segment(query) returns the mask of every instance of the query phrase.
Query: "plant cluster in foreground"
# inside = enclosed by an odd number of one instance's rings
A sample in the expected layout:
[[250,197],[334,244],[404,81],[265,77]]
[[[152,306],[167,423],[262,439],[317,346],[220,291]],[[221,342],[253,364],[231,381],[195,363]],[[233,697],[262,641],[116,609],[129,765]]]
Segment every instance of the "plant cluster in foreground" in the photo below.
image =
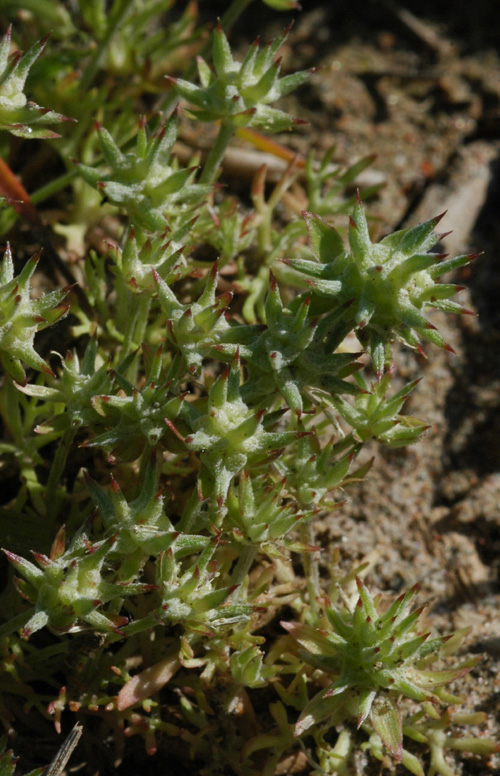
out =
[[[4,198],[0,227],[5,235],[22,215],[69,258],[79,284],[41,293],[31,287],[39,253],[18,268],[8,247],[0,271],[0,411],[6,430],[0,446],[7,497],[0,514],[11,578],[1,595],[0,654],[0,719],[8,737],[42,717],[54,722],[57,732],[70,715],[84,725],[97,716],[120,758],[127,738],[140,736],[150,756],[167,741],[203,775],[272,776],[293,755],[303,752],[315,774],[350,774],[356,749],[400,765],[416,776],[451,776],[448,748],[484,755],[497,751],[493,741],[454,734],[454,726],[484,721],[481,714],[452,711],[462,701],[445,688],[468,673],[478,660],[448,661],[467,633],[433,637],[425,628],[422,607],[412,608],[417,586],[390,602],[368,591],[363,564],[342,577],[335,561],[329,578],[321,577],[314,520],[340,506],[343,491],[370,471],[363,445],[373,439],[390,448],[420,441],[428,428],[427,422],[400,413],[419,380],[400,386],[393,354],[395,341],[422,352],[422,339],[451,351],[432,321],[432,310],[469,313],[451,298],[460,288],[439,278],[470,261],[470,255],[447,259],[435,252],[439,217],[373,242],[361,196],[351,189],[370,157],[342,171],[328,154],[322,159],[293,160],[273,188],[266,184],[266,168],[255,170],[247,209],[230,190],[216,185],[228,144],[239,134],[262,148],[275,149],[266,136],[300,124],[276,101],[306,82],[311,72],[288,73],[280,55],[291,28],[264,46],[258,39],[241,58],[232,53],[227,34],[245,3],[236,0],[212,31],[199,24],[194,1],[173,16],[170,0],[76,2],[71,17],[64,3],[18,2],[25,27],[8,30],[0,46],[0,121],[2,150],[7,160],[9,133],[45,144],[37,162],[50,172],[45,187],[28,195],[2,161],[0,183]],[[50,197],[61,206],[52,233],[37,220],[35,205]],[[215,139],[207,156],[196,146],[186,153],[199,124],[210,125]],[[300,216],[286,193],[300,179],[307,205]],[[15,762],[5,739],[0,745],[0,770],[12,774]],[[288,0],[267,0],[270,6],[287,11],[296,4]],[[32,45],[23,56],[16,45],[21,40]],[[44,36],[48,25],[57,29],[48,43]],[[197,72],[185,63],[196,57]]]

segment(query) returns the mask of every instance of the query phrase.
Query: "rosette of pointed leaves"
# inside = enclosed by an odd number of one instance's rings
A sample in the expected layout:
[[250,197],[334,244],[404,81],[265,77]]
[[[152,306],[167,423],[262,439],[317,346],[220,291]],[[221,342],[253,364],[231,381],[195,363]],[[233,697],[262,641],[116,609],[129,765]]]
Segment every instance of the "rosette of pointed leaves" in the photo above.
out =
[[160,608],[155,611],[155,620],[167,623],[181,623],[184,628],[209,635],[213,635],[214,629],[247,620],[254,610],[253,606],[243,603],[231,603],[227,600],[239,585],[217,586],[220,575],[217,562],[214,556],[218,540],[213,540],[186,569],[176,558],[172,548],[168,549],[159,556],[156,562],[156,583],[161,601]]
[[127,618],[101,610],[103,604],[131,595],[136,595],[152,590],[154,586],[140,583],[127,585],[113,582],[107,577],[105,564],[114,541],[114,537],[92,544],[83,532],[76,535],[68,548],[64,550],[64,530],[61,529],[55,540],[49,557],[37,552],[32,552],[38,566],[7,550],[3,551],[16,570],[23,576],[16,579],[17,588],[21,596],[35,605],[26,613],[22,633],[24,639],[46,626],[58,633],[68,632],[80,623],[86,622],[98,631],[115,631],[127,622]]
[[235,476],[247,466],[263,461],[272,452],[285,447],[302,436],[304,432],[288,431],[266,431],[266,420],[274,421],[274,416],[265,417],[266,413],[265,409],[255,412],[242,400],[240,390],[240,360],[238,352],[229,368],[228,365],[210,388],[206,411],[202,412],[190,403],[185,406],[185,415],[192,430],[191,434],[185,437],[185,443],[190,450],[199,451],[204,470],[202,476],[205,496],[213,495],[219,507],[225,502],[228,490]]
[[119,574],[121,581],[129,581],[137,575],[149,556],[156,556],[172,546],[176,559],[195,552],[204,548],[209,540],[205,537],[194,535],[184,535],[176,531],[165,512],[163,494],[157,483],[156,465],[151,461],[146,469],[141,491],[135,500],[128,502],[115,479],[111,477],[111,490],[109,494],[86,474],[86,484],[93,501],[98,508],[107,534],[114,536],[115,540],[109,554],[109,558],[120,560]]
[[236,198],[228,197],[219,204],[210,204],[205,208],[201,217],[197,224],[196,231],[204,242],[207,242],[217,250],[219,267],[223,267],[229,262],[236,259],[248,248],[252,245],[255,235],[254,222],[256,213],[243,214],[240,210]]
[[411,612],[411,602],[417,590],[417,585],[398,597],[384,612],[378,598],[373,598],[361,580],[357,578],[359,597],[352,610],[345,606],[340,611],[327,600],[325,606],[328,628],[319,630],[301,623],[281,623],[303,649],[301,656],[306,662],[335,677],[330,686],[318,693],[304,708],[296,725],[295,732],[297,736],[331,716],[333,721],[338,714],[343,721],[350,716],[356,717],[359,728],[367,718],[397,762],[402,760],[402,722],[397,700],[398,694],[419,702],[431,701],[441,702],[442,697],[449,697],[442,686],[466,674],[481,658],[475,657],[452,668],[429,670],[429,666],[448,642],[455,640],[454,649],[460,644],[466,632],[429,640],[430,633],[421,631],[420,620],[424,606]]
[[[318,164],[315,160],[315,154],[311,151],[306,160],[305,172],[308,203],[308,209],[316,215],[326,217],[339,213],[351,213],[356,201],[356,197],[347,195],[346,190],[364,170],[372,164],[377,155],[368,155],[346,169],[332,162],[336,147],[332,146],[325,154]],[[365,200],[372,196],[380,189],[382,184],[377,184],[362,190],[361,194]]]
[[430,427],[418,418],[399,414],[402,407],[409,395],[419,383],[421,378],[415,380],[406,385],[391,397],[385,397],[391,382],[391,373],[386,373],[380,380],[369,386],[358,372],[354,377],[361,391],[355,396],[352,404],[338,395],[323,397],[326,402],[334,406],[342,417],[353,429],[354,439],[364,442],[371,438],[375,438],[381,443],[389,447],[398,447],[414,443],[422,439]]
[[273,545],[299,549],[298,544],[286,538],[287,534],[296,527],[301,520],[311,517],[312,512],[298,513],[295,504],[289,499],[285,498],[286,479],[274,484],[264,477],[251,478],[249,472],[244,472],[240,475],[238,491],[232,487],[229,491],[227,505],[228,509],[227,518],[236,541],[258,546],[260,551],[266,552],[266,548],[273,552]]
[[51,325],[62,318],[68,311],[69,305],[61,304],[71,287],[69,287],[49,293],[38,299],[32,299],[30,292],[30,281],[39,260],[41,251],[29,259],[18,276],[14,278],[14,267],[10,247],[7,245],[0,272],[0,359],[6,371],[22,386],[27,382],[22,362],[34,369],[52,374],[52,370],[34,349],[33,342],[35,333]]
[[203,359],[208,357],[215,346],[219,344],[224,334],[230,327],[224,315],[232,299],[232,292],[227,292],[216,297],[218,277],[218,265],[216,261],[207,277],[204,291],[196,302],[185,304],[180,303],[174,293],[155,271],[153,273],[157,286],[160,305],[167,318],[167,331],[170,341],[181,353],[187,369],[193,375],[200,374]]
[[[354,444],[348,439],[335,443],[333,438],[321,447],[316,430],[299,440],[293,451],[293,455],[284,455],[273,463],[276,470],[286,478],[287,488],[303,508],[326,506],[330,509],[338,507],[341,503],[327,498],[332,491],[346,487],[364,477],[371,465],[371,461],[349,475],[352,462],[360,451],[361,445]],[[305,430],[304,424],[300,423],[298,428]]]
[[[153,269],[166,284],[174,283],[182,278],[187,272],[186,262],[182,254],[185,248],[178,240],[183,236],[176,233],[175,238],[170,235],[165,235],[151,239],[142,232],[131,228],[124,243],[123,249],[117,247],[111,253],[115,264],[111,268],[114,274],[122,279],[134,293],[149,292],[154,288]],[[192,226],[193,222],[189,222],[182,231],[184,232]]]
[[246,687],[250,687],[254,688],[267,686],[272,678],[279,672],[279,668],[272,666],[266,666],[263,662],[263,652],[257,647],[252,645],[242,650],[233,653],[230,658],[230,667],[233,678],[237,683]]
[[316,215],[309,213],[304,214],[308,228],[311,247],[318,262],[297,259],[283,260],[296,270],[306,276],[315,296],[319,297],[311,307],[312,314],[328,311],[339,304],[354,300],[350,310],[359,341],[370,354],[378,377],[391,363],[391,342],[397,338],[413,348],[421,349],[420,336],[439,346],[452,350],[425,315],[426,309],[435,307],[446,312],[471,313],[449,298],[461,288],[453,284],[440,284],[436,281],[443,274],[468,263],[472,256],[465,255],[444,261],[442,255],[427,252],[442,239],[434,231],[442,215],[411,228],[398,231],[386,237],[378,245],[371,242],[362,203],[358,197],[349,228],[350,252],[346,251],[342,239],[336,230]]
[[53,387],[30,384],[19,387],[22,392],[47,402],[63,406],[62,410],[38,425],[35,429],[38,433],[62,432],[69,428],[75,429],[85,426],[96,428],[101,422],[101,417],[92,406],[92,400],[98,394],[111,391],[115,379],[109,367],[109,360],[97,367],[98,348],[96,339],[91,337],[81,360],[75,351],[68,351],[65,358],[57,354],[61,361],[62,371]]
[[195,169],[180,168],[176,161],[171,159],[171,151],[177,136],[177,117],[174,113],[166,123],[150,136],[144,120],[140,123],[137,135],[135,149],[127,153],[123,153],[109,132],[101,126],[97,125],[102,152],[109,167],[108,173],[80,163],[79,170],[86,181],[101,191],[112,204],[125,209],[132,224],[153,232],[165,232],[171,218],[172,226],[176,228],[187,221],[195,208],[202,203],[210,187],[194,183]]
[[336,393],[357,393],[357,387],[341,379],[353,373],[359,367],[353,354],[333,354],[324,352],[323,343],[317,338],[318,330],[317,321],[307,320],[311,297],[304,297],[290,309],[283,306],[276,280],[271,272],[270,283],[265,304],[266,328],[252,344],[242,347],[241,352],[246,358],[249,377],[242,390],[243,398],[255,401],[264,396],[272,396],[278,391],[284,398],[290,409],[299,414],[303,411],[304,388],[313,387]]
[[310,75],[310,71],[303,71],[288,75],[280,79],[281,59],[274,61],[275,55],[288,37],[289,28],[261,50],[258,39],[250,47],[242,63],[234,60],[226,37],[219,22],[213,36],[213,71],[201,57],[197,58],[200,86],[179,78],[170,78],[178,93],[198,109],[191,112],[192,117],[203,122],[221,121],[226,127],[250,126],[270,132],[283,132],[298,122],[283,111],[269,107],[275,102],[304,83]]
[[11,33],[10,27],[0,43],[0,129],[4,129],[15,135],[28,139],[41,138],[58,138],[58,134],[46,128],[47,124],[59,121],[70,121],[74,120],[63,115],[41,107],[35,103],[28,100],[23,90],[30,68],[43,51],[47,41],[47,37],[36,43],[22,56],[19,50],[10,55]]
[[[164,368],[162,361],[163,349],[161,345],[152,356],[147,347],[143,346],[147,369],[145,382],[140,391],[118,371],[112,373],[117,386],[121,389],[120,395],[95,395],[91,401],[92,406],[102,418],[107,430],[99,434],[93,439],[85,443],[86,447],[107,446],[114,445],[111,455],[111,459],[133,460],[139,456],[146,446],[156,447],[169,430],[168,426],[178,415],[183,404],[183,397],[171,390],[175,383]],[[171,363],[172,373],[176,372],[176,365]]]

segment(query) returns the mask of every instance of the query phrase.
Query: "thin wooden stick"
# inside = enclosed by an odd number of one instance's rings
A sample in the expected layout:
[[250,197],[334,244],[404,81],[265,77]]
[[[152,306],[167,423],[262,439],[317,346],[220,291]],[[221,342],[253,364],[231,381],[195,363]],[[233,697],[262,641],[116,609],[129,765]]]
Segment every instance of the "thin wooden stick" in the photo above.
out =
[[83,727],[80,723],[76,723],[72,729],[43,776],[60,776],[69,760],[80,739],[83,732]]

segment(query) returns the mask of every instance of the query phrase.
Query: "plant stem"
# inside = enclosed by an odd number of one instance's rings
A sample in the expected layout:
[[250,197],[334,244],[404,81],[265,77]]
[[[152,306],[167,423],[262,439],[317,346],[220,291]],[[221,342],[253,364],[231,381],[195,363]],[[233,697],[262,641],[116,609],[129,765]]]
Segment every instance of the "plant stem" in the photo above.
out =
[[232,585],[241,585],[247,575],[258,552],[258,548],[254,545],[246,545],[241,551],[235,568],[232,575],[231,582]]
[[268,287],[269,281],[269,267],[265,264],[260,267],[258,272],[251,283],[249,293],[243,305],[242,313],[246,322],[250,324],[256,323],[257,319],[257,313],[256,308],[258,305],[260,312],[263,307],[262,303]]
[[17,615],[7,622],[0,626],[0,637],[7,636],[13,633],[19,629],[24,627],[33,614],[34,612],[34,607],[33,607],[27,611],[21,613]]
[[109,19],[105,36],[99,43],[87,65],[82,75],[80,83],[80,92],[85,92],[90,88],[97,72],[102,59],[110,42],[127,16],[128,12],[132,10],[133,5],[132,0],[118,0],[114,5]]
[[47,509],[49,509],[53,518],[57,515],[59,506],[57,496],[57,490],[60,483],[69,452],[76,433],[76,428],[70,426],[65,432],[59,442],[53,462],[50,471],[46,487],[46,499]]
[[137,345],[141,345],[144,340],[147,326],[149,319],[149,315],[152,299],[151,295],[146,293],[140,295],[139,298],[138,310],[134,335],[134,340]]
[[216,177],[218,170],[226,149],[235,132],[235,127],[230,124],[221,123],[217,137],[215,142],[211,149],[206,161],[203,171],[200,177],[200,184],[212,184]]
[[[221,25],[224,31],[228,32],[246,8],[253,0],[233,0],[232,4],[223,15],[221,19]],[[174,109],[179,99],[177,93],[172,89],[160,102],[156,109],[162,112],[162,116],[168,116]],[[208,60],[212,49],[213,39],[212,33],[205,42],[199,53],[204,59]],[[192,80],[196,75],[197,70],[195,62],[193,60],[183,73],[183,77],[187,80]]]
[[247,7],[253,0],[233,0],[230,6],[221,18],[221,25],[225,31],[228,31],[234,24]]
[[31,200],[33,204],[38,204],[65,188],[73,179],[79,175],[78,167],[63,174],[39,189],[31,195]]
[[[316,617],[318,609],[316,599],[320,591],[320,580],[317,553],[309,552],[302,552],[302,558],[305,572],[307,589],[309,600],[309,607],[311,614]],[[315,543],[314,531],[311,519],[300,526],[300,537],[302,542],[311,546]]]
[[258,250],[258,260],[264,264],[266,255],[270,252],[272,245],[271,238],[273,209],[268,206],[266,206],[264,210],[260,212],[260,222],[257,228]]
[[[151,297],[146,294],[137,294],[130,292],[127,300],[129,303],[122,349],[122,356],[125,357],[133,350],[140,346],[144,339],[146,329],[149,318],[149,314],[151,303]],[[138,369],[138,362],[136,358],[128,370],[127,377],[132,383],[135,383]]]

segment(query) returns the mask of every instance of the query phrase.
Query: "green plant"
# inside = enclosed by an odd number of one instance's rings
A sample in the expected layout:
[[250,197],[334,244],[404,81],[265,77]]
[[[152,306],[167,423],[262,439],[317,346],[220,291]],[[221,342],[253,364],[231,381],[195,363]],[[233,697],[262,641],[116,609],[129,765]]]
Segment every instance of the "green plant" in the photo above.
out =
[[27,382],[22,362],[31,368],[51,374],[51,369],[35,350],[33,344],[35,333],[51,325],[63,317],[70,307],[61,303],[68,292],[68,288],[55,291],[38,300],[30,298],[30,281],[40,257],[40,252],[32,257],[25,265],[19,276],[14,277],[14,266],[9,245],[5,252],[0,273],[0,303],[1,307],[0,346],[0,356],[4,369],[22,385]]
[[[488,755],[497,749],[491,740],[452,736],[452,725],[482,722],[480,715],[449,711],[460,699],[443,689],[475,667],[476,658],[448,666],[449,655],[462,644],[466,632],[432,638],[420,629],[424,607],[410,610],[416,587],[388,604],[370,593],[357,568],[341,579],[333,562],[330,580],[319,570],[315,518],[340,505],[343,490],[364,477],[372,466],[363,449],[370,439],[392,448],[422,440],[428,423],[400,413],[419,380],[398,388],[393,353],[396,339],[421,351],[420,336],[450,350],[426,315],[432,306],[447,312],[468,312],[449,299],[460,287],[437,282],[442,274],[468,263],[470,255],[447,260],[428,251],[439,241],[438,218],[372,243],[363,205],[351,185],[372,159],[363,159],[342,172],[330,170],[331,151],[316,165],[311,155],[305,169],[308,208],[300,221],[287,211],[286,194],[299,174],[296,159],[267,196],[265,168],[256,172],[247,210],[234,194],[214,184],[227,146],[240,127],[281,133],[299,123],[275,102],[307,81],[310,70],[282,76],[278,51],[288,38],[289,28],[268,45],[252,44],[241,62],[233,56],[226,32],[247,3],[236,0],[212,32],[196,26],[196,6],[191,2],[176,21],[169,20],[170,2],[119,0],[110,3],[80,0],[71,20],[62,3],[50,10],[60,21],[58,41],[35,43],[44,23],[44,0],[11,0],[23,13],[33,44],[26,55],[10,54],[10,32],[0,46],[0,128],[28,140],[35,137],[47,144],[48,166],[66,170],[18,207],[11,177],[0,168],[5,211],[0,226],[7,232],[26,209],[62,192],[71,200],[53,231],[66,238],[81,285],[78,297],[71,286],[35,294],[31,282],[39,255],[27,260],[17,275],[9,248],[0,273],[0,410],[6,430],[0,449],[8,463],[9,497],[0,512],[1,523],[19,526],[4,550],[14,575],[2,595],[0,634],[0,719],[9,733],[18,724],[8,700],[21,695],[26,711],[53,720],[59,732],[63,713],[98,716],[120,752],[128,737],[141,736],[150,755],[170,736],[203,775],[272,776],[291,754],[304,751],[318,774],[348,773],[355,749],[400,763],[417,776],[425,772],[414,747],[431,754],[429,775],[451,776],[443,752],[447,748]],[[196,148],[191,161],[178,160],[188,117],[216,126],[216,138],[206,160]],[[34,68],[26,91],[79,120],[62,126],[60,139],[39,125],[65,117],[29,102],[23,91],[29,66]],[[350,212],[349,249],[330,220]],[[0,768],[12,773],[12,756],[1,743]],[[198,76],[182,64],[186,53],[198,55]],[[350,351],[345,340],[353,331],[365,353]],[[265,0],[272,8],[290,9],[291,0]],[[35,334],[57,324],[50,337],[34,344]],[[85,92],[93,115],[81,108]],[[277,636],[279,619],[287,634]]]
[[325,601],[325,613],[330,629],[325,633],[305,624],[285,622],[283,626],[306,651],[301,654],[306,662],[336,676],[331,685],[312,699],[303,710],[296,725],[296,735],[300,735],[307,729],[340,712],[341,718],[351,715],[356,718],[359,729],[368,717],[374,729],[396,760],[402,760],[403,726],[395,699],[402,695],[417,701],[442,701],[450,698],[440,688],[464,674],[479,661],[477,657],[451,669],[428,670],[428,665],[451,637],[429,639],[430,632],[422,633],[419,620],[423,607],[410,612],[410,603],[416,591],[416,586],[399,597],[383,613],[361,580],[356,578],[359,597],[351,610]]
[[11,27],[9,27],[0,44],[0,129],[7,130],[17,136],[30,138],[51,138],[58,137],[57,133],[43,127],[47,124],[72,119],[40,106],[33,102],[28,100],[23,91],[28,74],[32,65],[42,53],[47,43],[47,38],[36,43],[22,57],[20,52],[14,52],[10,57]]
[[312,310],[323,313],[329,309],[329,299],[335,299],[337,303],[355,300],[350,309],[351,320],[360,343],[371,355],[376,373],[379,378],[391,364],[391,344],[395,336],[410,347],[418,348],[420,336],[441,347],[451,349],[424,314],[426,308],[433,307],[449,312],[470,314],[472,312],[449,300],[460,288],[453,284],[437,284],[437,280],[442,274],[468,263],[472,257],[463,255],[443,262],[441,255],[429,253],[441,237],[434,231],[442,215],[410,229],[401,230],[386,237],[377,245],[371,242],[364,210],[359,196],[349,223],[349,240],[350,252],[346,252],[342,239],[335,229],[313,213],[305,215],[310,235],[311,245],[316,261],[285,260],[290,266],[310,278],[309,284],[318,299]]

